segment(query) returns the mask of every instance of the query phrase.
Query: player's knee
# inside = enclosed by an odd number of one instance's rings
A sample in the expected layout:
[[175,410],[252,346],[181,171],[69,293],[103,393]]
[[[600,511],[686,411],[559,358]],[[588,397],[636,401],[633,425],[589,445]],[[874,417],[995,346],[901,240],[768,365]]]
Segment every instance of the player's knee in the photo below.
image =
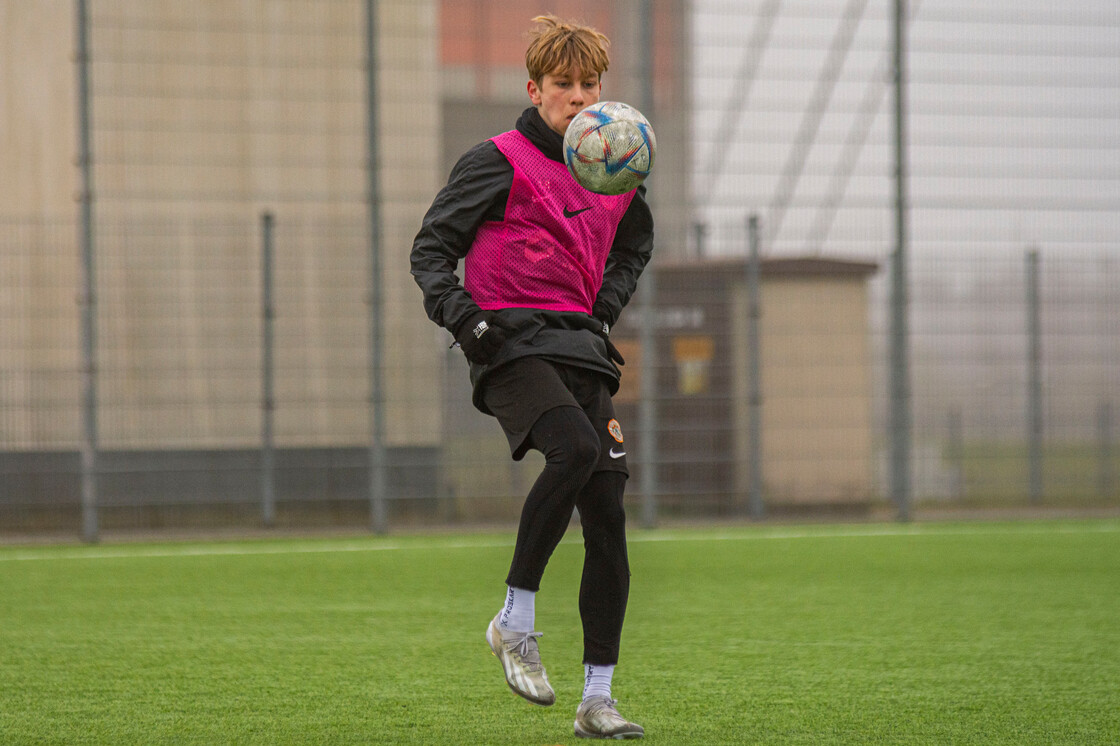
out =
[[576,434],[567,441],[555,460],[550,459],[549,463],[565,470],[568,479],[581,484],[586,482],[591,477],[599,459],[599,446],[597,438],[592,430],[593,441]]
[[579,429],[574,433],[571,448],[572,461],[588,469],[588,477],[591,471],[599,462],[601,446],[598,435],[590,424],[585,420]]

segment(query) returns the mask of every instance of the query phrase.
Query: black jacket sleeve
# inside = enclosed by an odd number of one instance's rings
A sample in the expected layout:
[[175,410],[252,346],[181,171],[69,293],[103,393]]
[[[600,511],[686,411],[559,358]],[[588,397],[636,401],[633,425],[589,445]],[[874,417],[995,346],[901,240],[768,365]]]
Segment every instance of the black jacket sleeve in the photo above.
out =
[[484,141],[465,153],[453,169],[447,184],[438,194],[427,212],[414,242],[410,256],[411,273],[423,292],[425,309],[431,320],[454,333],[460,324],[479,310],[456,274],[458,264],[471,248],[478,228],[487,220],[503,220],[514,173],[513,168],[492,141]]
[[593,306],[592,314],[612,326],[617,322],[622,310],[630,300],[636,288],[639,277],[651,258],[653,247],[653,221],[651,211],[645,199],[646,188],[643,184],[638,189],[619,225],[606,263],[602,285]]

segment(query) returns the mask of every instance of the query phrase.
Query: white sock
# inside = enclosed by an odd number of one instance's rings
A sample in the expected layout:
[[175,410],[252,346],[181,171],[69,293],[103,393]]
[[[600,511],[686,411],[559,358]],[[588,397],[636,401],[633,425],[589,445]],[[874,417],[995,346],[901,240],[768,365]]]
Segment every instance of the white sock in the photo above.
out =
[[508,587],[505,605],[499,615],[499,626],[506,629],[521,632],[533,631],[535,619],[535,592],[518,588]]
[[605,696],[610,698],[612,679],[615,667],[614,665],[603,665],[585,664],[585,686],[582,694],[584,700],[594,696]]

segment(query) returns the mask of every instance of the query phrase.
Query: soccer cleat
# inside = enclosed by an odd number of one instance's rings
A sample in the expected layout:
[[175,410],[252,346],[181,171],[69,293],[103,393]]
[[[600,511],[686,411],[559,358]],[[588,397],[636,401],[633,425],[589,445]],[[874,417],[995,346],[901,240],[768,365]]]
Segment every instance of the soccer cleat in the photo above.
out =
[[627,721],[620,715],[615,707],[616,701],[607,696],[599,695],[583,700],[577,709],[574,725],[575,735],[582,738],[614,739],[618,740],[643,738],[644,730],[640,725]]
[[522,697],[536,704],[547,706],[554,704],[555,694],[548,680],[546,672],[541,662],[537,640],[543,634],[539,632],[515,632],[500,629],[497,615],[490,624],[486,634],[487,641],[492,652],[501,662],[507,683],[512,691]]

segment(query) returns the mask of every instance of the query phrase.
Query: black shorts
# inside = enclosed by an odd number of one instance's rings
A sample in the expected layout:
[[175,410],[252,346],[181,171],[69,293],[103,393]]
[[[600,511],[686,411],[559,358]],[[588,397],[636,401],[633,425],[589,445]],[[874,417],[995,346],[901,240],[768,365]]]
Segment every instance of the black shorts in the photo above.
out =
[[535,357],[523,357],[501,366],[486,376],[482,397],[486,406],[495,416],[506,435],[513,459],[521,460],[530,447],[529,436],[532,427],[543,413],[556,407],[573,406],[582,409],[599,435],[601,446],[599,461],[595,471],[614,471],[628,474],[623,434],[615,415],[607,376],[595,371],[566,365]]

